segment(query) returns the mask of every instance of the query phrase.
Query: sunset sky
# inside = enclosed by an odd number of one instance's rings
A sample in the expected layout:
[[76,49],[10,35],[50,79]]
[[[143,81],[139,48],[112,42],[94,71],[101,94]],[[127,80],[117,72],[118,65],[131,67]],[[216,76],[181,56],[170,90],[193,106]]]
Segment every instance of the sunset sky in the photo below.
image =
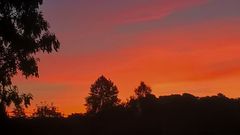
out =
[[39,66],[40,77],[26,79],[19,74],[14,79],[14,83],[18,85],[20,90],[24,92],[30,92],[35,96],[30,109],[32,109],[42,101],[52,102],[59,107],[60,111],[66,114],[73,112],[85,112],[85,98],[88,94],[90,86],[100,75],[104,75],[112,80],[118,87],[120,92],[119,97],[124,101],[133,94],[134,89],[139,85],[140,81],[144,81],[153,88],[153,93],[157,95],[181,94],[186,92],[199,96],[214,95],[218,93],[222,93],[230,97],[240,97],[240,0],[45,0],[42,8],[45,19],[49,22],[52,32],[55,32],[61,43],[61,48],[58,53],[48,54],[37,54],[40,59]]

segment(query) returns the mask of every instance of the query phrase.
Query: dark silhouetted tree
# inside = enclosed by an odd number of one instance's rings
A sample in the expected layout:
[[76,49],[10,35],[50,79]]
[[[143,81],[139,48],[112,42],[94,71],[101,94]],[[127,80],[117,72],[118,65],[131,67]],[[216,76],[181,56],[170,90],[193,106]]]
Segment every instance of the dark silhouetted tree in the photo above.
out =
[[141,82],[139,86],[134,90],[135,94],[135,96],[131,96],[129,100],[127,102],[127,108],[136,115],[139,116],[143,115],[142,114],[150,111],[153,110],[155,103],[156,105],[157,99],[155,96],[156,95],[151,94],[152,91],[150,87],[143,82]]
[[41,103],[41,105],[37,105],[37,107],[34,113],[33,112],[33,117],[38,118],[60,118],[64,116],[58,111],[56,106],[52,105],[54,104],[49,105],[46,103]]
[[27,107],[30,105],[30,101],[32,100],[32,95],[30,94],[20,94],[16,86],[10,86],[8,90],[6,90],[0,86],[0,89],[2,89],[0,92],[0,116],[2,116],[2,118],[6,118],[6,107],[11,105],[12,103],[14,104],[16,108],[21,108],[23,104],[26,108]]
[[14,108],[13,113],[13,117],[16,118],[26,118],[25,110],[23,106],[18,106]]
[[91,85],[89,96],[86,99],[87,112],[90,113],[97,113],[104,110],[105,109],[109,109],[118,105],[120,100],[118,98],[118,90],[116,86],[112,81],[107,79],[103,76],[101,76],[96,80],[94,84]]
[[[40,9],[40,5],[42,4],[42,0],[0,0],[0,95],[0,119],[5,111],[7,105],[11,102],[16,102],[14,98],[6,98],[11,92],[11,86],[12,82],[11,80],[13,76],[17,74],[20,70],[25,77],[34,76],[38,77],[38,70],[37,61],[39,61],[35,54],[40,51],[50,53],[55,50],[56,52],[59,48],[60,44],[55,35],[49,31],[49,25],[43,17],[42,11]],[[20,95],[17,97],[21,97]]]
[[66,118],[70,119],[73,119],[78,120],[84,117],[84,114],[80,113],[73,113],[67,116],[69,117]]
[[152,91],[150,87],[148,86],[143,82],[141,82],[139,86],[135,89],[135,94],[137,97],[138,98],[146,97],[146,96],[150,95]]
[[47,22],[43,17],[43,15],[39,8],[42,3],[42,0],[1,0],[0,3],[0,83],[4,86],[11,84],[11,78],[16,74],[18,70],[21,71],[27,77],[31,75],[38,76],[38,70],[37,63],[38,59],[33,56],[39,51],[47,52],[50,53],[54,50],[58,50],[60,44],[55,35],[49,32],[49,26]]

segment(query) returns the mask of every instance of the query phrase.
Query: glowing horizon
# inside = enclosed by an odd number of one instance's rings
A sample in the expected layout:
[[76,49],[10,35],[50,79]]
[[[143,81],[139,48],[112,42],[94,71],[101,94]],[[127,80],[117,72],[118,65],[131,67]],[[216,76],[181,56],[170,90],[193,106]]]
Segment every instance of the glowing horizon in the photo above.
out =
[[39,66],[40,78],[29,78],[27,80],[19,75],[14,78],[14,84],[18,85],[21,91],[33,93],[34,97],[30,110],[42,101],[53,102],[63,113],[68,114],[75,112],[85,112],[85,98],[88,94],[90,85],[101,75],[104,75],[115,83],[118,87],[120,92],[119,97],[124,101],[132,95],[135,88],[139,85],[140,81],[144,81],[153,89],[153,93],[158,96],[179,93],[190,93],[197,96],[214,95],[218,93],[222,93],[230,97],[240,97],[240,86],[238,81],[240,80],[240,37],[240,29],[239,25],[240,21],[240,1],[236,0],[181,0],[151,0],[147,1],[143,0],[123,0],[119,1],[103,0],[100,2],[96,0],[88,1],[82,0],[78,1],[56,0],[45,1],[42,8],[45,18],[50,23],[51,31],[55,32],[61,43],[61,47],[59,53],[49,54],[39,54],[40,59]]

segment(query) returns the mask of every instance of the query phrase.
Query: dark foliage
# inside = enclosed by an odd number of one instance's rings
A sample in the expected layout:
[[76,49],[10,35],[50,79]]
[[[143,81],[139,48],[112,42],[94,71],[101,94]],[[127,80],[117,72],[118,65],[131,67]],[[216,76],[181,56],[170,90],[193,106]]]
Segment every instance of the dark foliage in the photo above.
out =
[[[134,99],[123,105],[119,105],[110,110],[103,111],[95,114],[96,115],[73,115],[69,118],[53,119],[16,119],[11,121],[9,127],[15,130],[9,130],[13,135],[16,130],[18,134],[51,135],[49,134],[66,135],[74,135],[78,134],[91,135],[130,135],[134,134],[143,135],[155,134],[160,135],[240,135],[240,99],[230,99],[221,94],[209,97],[196,97],[190,94],[162,96],[156,98],[154,95],[145,97],[140,99]],[[140,105],[136,108],[136,103]],[[139,113],[139,108],[141,109],[141,113]]]
[[36,118],[40,119],[43,118],[60,118],[64,116],[57,110],[57,107],[52,104],[50,105],[46,103],[41,103],[41,105],[37,105],[37,107],[34,113],[33,112],[33,117]]
[[6,118],[6,107],[13,103],[16,107],[15,112],[19,114],[21,110],[21,104],[23,104],[27,107],[30,103],[32,96],[28,94],[21,95],[15,90],[17,86],[12,86],[12,77],[17,74],[20,70],[25,77],[33,76],[38,77],[38,67],[37,63],[40,59],[36,58],[36,53],[40,51],[50,53],[55,50],[56,52],[59,48],[60,44],[55,35],[49,31],[49,25],[45,19],[44,20],[43,15],[40,9],[40,5],[42,4],[42,0],[0,0],[0,123]]
[[42,0],[0,0],[0,84],[4,86],[11,84],[11,78],[16,74],[18,70],[22,71],[23,75],[27,77],[31,75],[34,76],[38,76],[38,68],[37,63],[38,59],[33,55],[40,51],[51,53],[54,50],[58,51],[59,46],[59,42],[54,34],[48,31],[49,27],[47,21],[43,17],[43,13],[39,10],[39,6],[42,4]]
[[25,113],[25,108],[22,106],[16,106],[13,111],[13,117],[16,118],[26,118],[27,117]]
[[135,89],[135,94],[137,97],[138,98],[142,98],[147,96],[151,94],[152,91],[150,87],[148,86],[143,82],[141,82],[139,86]]
[[112,81],[107,79],[103,76],[101,76],[96,80],[94,84],[91,85],[89,96],[86,99],[86,104],[88,113],[95,114],[102,111],[113,108],[113,107],[117,106],[120,100],[118,98],[118,90],[116,86]]
[[6,107],[11,105],[13,103],[15,106],[15,114],[19,115],[18,116],[22,115],[22,116],[24,115],[22,111],[22,114],[21,112],[23,109],[23,107],[28,107],[30,104],[31,99],[32,101],[32,95],[30,94],[20,94],[16,86],[9,86],[7,90],[5,86],[4,88],[0,86],[0,121],[2,121],[7,118],[6,109]]

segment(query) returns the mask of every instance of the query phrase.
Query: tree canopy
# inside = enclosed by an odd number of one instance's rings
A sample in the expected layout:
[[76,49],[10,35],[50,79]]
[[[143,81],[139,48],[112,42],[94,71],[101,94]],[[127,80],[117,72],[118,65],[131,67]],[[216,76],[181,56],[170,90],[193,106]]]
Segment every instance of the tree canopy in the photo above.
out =
[[106,79],[104,76],[100,76],[95,82],[95,83],[91,85],[89,96],[86,98],[86,102],[87,110],[89,113],[97,113],[104,110],[105,109],[113,107],[118,105],[119,101],[120,101],[118,98],[118,89],[111,80]]
[[38,118],[59,118],[64,116],[59,112],[58,113],[57,107],[52,104],[50,105],[46,103],[41,103],[41,105],[38,105],[34,113],[33,112],[33,117]]
[[13,102],[19,110],[20,104],[24,103],[25,105],[29,105],[32,97],[27,94],[24,96],[20,95],[16,90],[16,86],[12,86],[12,79],[20,70],[25,77],[33,76],[38,77],[38,67],[37,63],[40,59],[36,57],[36,52],[45,52],[49,53],[59,50],[60,44],[54,33],[49,32],[49,26],[48,22],[44,18],[42,12],[40,9],[40,5],[42,5],[43,0],[0,0],[0,118],[5,114],[6,106],[8,106]]
[[42,0],[0,0],[0,84],[4,86],[11,84],[11,78],[20,70],[24,76],[38,76],[38,68],[37,64],[38,58],[36,58],[35,54],[40,51],[51,53],[54,49],[56,52],[59,48],[60,44],[55,35],[49,31],[49,25],[47,21],[43,18],[43,14],[39,8],[42,3]]
[[18,110],[21,110],[22,109],[22,105],[24,105],[24,107],[28,107],[30,104],[31,99],[32,101],[32,95],[30,94],[20,94],[17,87],[15,86],[12,87],[12,86],[7,90],[3,89],[0,85],[0,116],[1,116],[0,118],[2,118],[6,117],[6,106],[10,106],[12,102]]
[[150,95],[152,91],[150,87],[148,86],[142,81],[139,86],[135,89],[135,94],[138,98],[145,97],[148,95]]

